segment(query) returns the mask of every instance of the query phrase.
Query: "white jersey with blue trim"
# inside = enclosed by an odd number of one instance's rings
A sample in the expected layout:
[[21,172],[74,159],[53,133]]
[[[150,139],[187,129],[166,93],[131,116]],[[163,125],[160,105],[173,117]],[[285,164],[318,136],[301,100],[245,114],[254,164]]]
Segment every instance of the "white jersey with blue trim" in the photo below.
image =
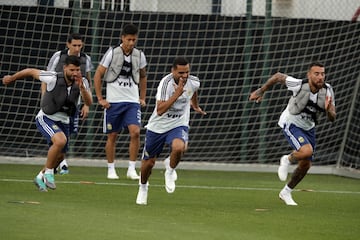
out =
[[[157,113],[157,104],[149,120],[147,125],[145,127],[149,130],[158,133],[163,133],[175,128],[182,126],[189,127],[190,113],[190,107],[191,99],[194,93],[198,90],[200,86],[200,82],[198,77],[191,75],[190,74],[184,86],[184,92],[165,113],[160,116]],[[176,84],[172,74],[170,73],[161,80],[157,89],[156,101],[166,101],[175,93]]]
[[[290,113],[289,108],[289,103],[286,108],[282,113],[278,122],[278,125],[282,128],[283,128],[285,124],[288,125],[293,124],[300,128],[301,128],[307,131],[315,127],[315,123],[314,120],[310,114],[303,112],[300,113],[295,115]],[[303,83],[303,80],[294,78],[295,77],[288,76],[285,81],[286,87],[287,85],[288,90],[293,92],[293,96],[296,96],[297,94],[300,90]],[[332,100],[335,107],[335,102],[334,93],[330,84],[326,83],[325,83],[327,87],[327,91],[326,95],[332,97]],[[317,95],[319,94],[315,93],[315,94],[310,92],[310,100],[315,103],[317,103]]]
[[[47,87],[47,91],[51,91],[55,88],[57,80],[57,73],[53,71],[41,71],[39,76],[39,80],[47,84],[46,87]],[[54,121],[60,121],[66,124],[69,124],[69,116],[64,112],[57,112],[53,114],[49,115],[50,114],[45,114],[41,108],[36,117],[42,116],[46,116]],[[84,77],[82,79],[85,89],[89,92],[91,92],[88,80]],[[72,86],[68,87],[68,94],[70,94],[71,87]],[[79,98],[80,100],[80,95]]]
[[[131,68],[128,66],[131,66],[131,55],[124,55],[124,62],[128,63],[122,67],[123,71],[128,73],[126,77],[121,75],[113,82],[107,82],[106,87],[106,100],[111,103],[128,102],[132,102],[139,103],[139,90],[138,86],[132,78],[131,73]],[[110,47],[104,55],[101,60],[99,64],[106,68],[109,68],[113,57],[112,47]],[[144,69],[147,65],[147,61],[144,53],[141,50],[140,61],[140,69]]]

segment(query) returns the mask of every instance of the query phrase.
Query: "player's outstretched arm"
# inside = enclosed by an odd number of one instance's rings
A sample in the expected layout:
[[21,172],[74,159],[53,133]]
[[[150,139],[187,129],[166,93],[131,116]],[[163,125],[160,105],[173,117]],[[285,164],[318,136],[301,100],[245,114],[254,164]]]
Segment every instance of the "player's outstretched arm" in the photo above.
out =
[[257,103],[261,101],[265,92],[272,86],[277,83],[285,84],[285,82],[287,75],[279,72],[270,77],[261,87],[251,93],[249,98],[250,102],[252,100],[257,102]]
[[3,77],[2,81],[4,85],[7,85],[13,82],[14,82],[19,79],[23,79],[29,77],[31,77],[35,79],[39,79],[39,77],[41,70],[32,68],[26,68],[12,75],[7,75]]

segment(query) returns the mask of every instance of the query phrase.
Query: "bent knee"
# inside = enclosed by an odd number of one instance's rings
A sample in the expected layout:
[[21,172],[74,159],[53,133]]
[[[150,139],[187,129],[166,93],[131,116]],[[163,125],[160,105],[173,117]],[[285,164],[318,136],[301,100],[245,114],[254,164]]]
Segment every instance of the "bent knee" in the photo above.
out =
[[150,159],[146,160],[143,160],[143,164],[146,165],[147,168],[153,168],[155,164],[155,159]]
[[313,149],[311,145],[309,144],[307,144],[303,146],[298,150],[298,153],[299,157],[298,155],[299,160],[311,160],[313,155]]
[[137,127],[133,127],[129,128],[129,134],[131,138],[140,138],[140,128],[136,126]]
[[66,135],[61,132],[56,133],[51,139],[53,144],[54,145],[58,147],[63,147],[67,144],[67,140]]
[[179,139],[175,139],[172,144],[171,150],[173,151],[171,152],[183,153],[185,150],[185,144],[183,140]]
[[130,137],[134,139],[135,137],[135,139],[139,139],[140,137],[140,131],[136,131],[131,133],[130,132]]

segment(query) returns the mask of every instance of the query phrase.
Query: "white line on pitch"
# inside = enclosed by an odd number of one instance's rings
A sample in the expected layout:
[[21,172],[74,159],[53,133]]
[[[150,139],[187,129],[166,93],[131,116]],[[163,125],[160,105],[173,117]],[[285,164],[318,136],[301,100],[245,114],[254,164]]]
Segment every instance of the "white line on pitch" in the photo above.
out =
[[[279,189],[277,188],[264,188],[258,187],[260,188],[252,187],[236,187],[214,186],[207,186],[185,185],[177,185],[177,188],[189,188],[198,189],[231,190],[237,190],[260,191],[279,191]],[[102,182],[82,181],[56,181],[57,183],[70,184],[85,184],[104,185],[127,186],[136,186],[139,184],[135,183],[126,183],[106,182]],[[348,191],[326,190],[309,190],[309,191],[310,192],[329,193],[342,194],[360,194],[360,192],[352,191]],[[5,182],[23,182],[21,183],[29,182],[33,182],[32,180],[16,179],[0,179],[0,181]],[[150,184],[151,187],[164,187],[164,185],[154,184]],[[307,190],[298,189],[294,191],[308,191]]]

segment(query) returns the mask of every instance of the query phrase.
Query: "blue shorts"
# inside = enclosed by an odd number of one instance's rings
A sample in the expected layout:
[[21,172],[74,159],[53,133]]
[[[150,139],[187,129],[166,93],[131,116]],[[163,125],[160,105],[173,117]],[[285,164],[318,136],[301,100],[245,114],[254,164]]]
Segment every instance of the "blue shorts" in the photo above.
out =
[[58,132],[63,132],[67,138],[67,142],[62,151],[63,153],[67,152],[69,148],[68,144],[69,140],[69,124],[65,124],[59,121],[54,121],[49,118],[45,116],[39,116],[35,118],[37,128],[39,131],[47,141],[47,143],[49,147],[53,144],[51,140],[52,137]]
[[[310,143],[313,149],[313,154],[315,151],[315,145],[316,147],[315,140],[315,128],[313,128],[307,131],[300,128],[292,124],[289,125],[285,124],[283,129],[282,130],[288,142],[289,142],[293,149],[298,150],[303,146]],[[313,160],[313,156],[312,156],[310,160]]]
[[79,108],[77,108],[74,116],[72,116],[68,117],[70,118],[69,128],[70,134],[72,134],[76,136],[78,133],[79,124],[80,112]]
[[171,151],[171,144],[174,139],[182,139],[185,143],[188,142],[188,127],[182,126],[173,129],[167,132],[161,134],[153,132],[149,130],[146,131],[145,145],[143,151],[142,159],[147,160],[151,158],[158,157],[161,153],[165,144],[168,144],[170,148],[170,153]]
[[141,112],[139,103],[129,103],[123,102],[125,103],[110,103],[110,108],[104,110],[104,118],[103,131],[104,133],[119,132],[124,129],[131,125],[136,125],[141,126]]

